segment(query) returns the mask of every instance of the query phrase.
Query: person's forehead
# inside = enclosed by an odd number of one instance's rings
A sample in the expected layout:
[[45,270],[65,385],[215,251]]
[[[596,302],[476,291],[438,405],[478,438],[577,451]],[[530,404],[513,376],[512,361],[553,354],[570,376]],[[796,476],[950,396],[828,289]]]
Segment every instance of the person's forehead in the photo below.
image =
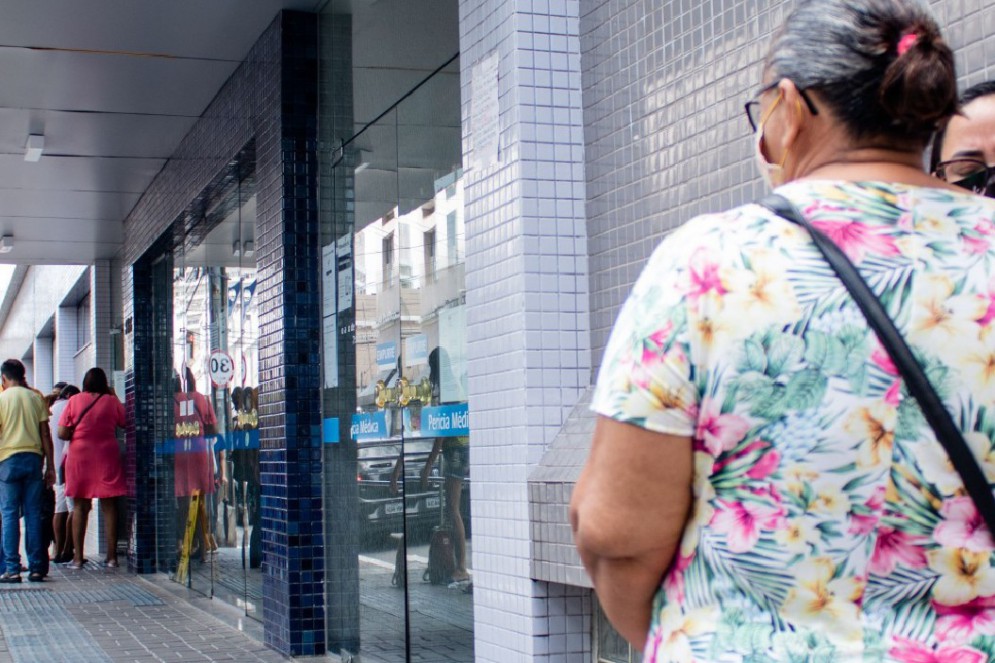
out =
[[961,115],[954,116],[948,125],[943,145],[943,159],[949,158],[959,152],[972,151],[980,152],[990,159],[995,158],[995,96],[989,96],[975,100],[964,107]]

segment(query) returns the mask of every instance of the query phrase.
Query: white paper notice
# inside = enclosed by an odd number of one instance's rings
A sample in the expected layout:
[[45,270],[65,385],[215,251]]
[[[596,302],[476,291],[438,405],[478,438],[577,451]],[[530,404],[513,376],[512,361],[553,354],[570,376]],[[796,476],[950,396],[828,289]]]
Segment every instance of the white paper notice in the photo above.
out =
[[467,400],[466,324],[465,305],[439,310],[440,360],[440,402],[461,402]]
[[472,145],[470,160],[470,168],[474,170],[485,169],[497,163],[499,158],[500,122],[499,91],[499,55],[495,50],[473,65],[471,75],[471,93],[470,126]]
[[324,376],[323,383],[325,389],[338,387],[337,335],[338,331],[336,322],[337,318],[336,314],[323,317],[323,372]]
[[335,301],[337,293],[336,284],[336,246],[334,242],[322,247],[322,312],[323,316],[333,315],[336,311]]
[[349,233],[337,240],[336,247],[338,279],[338,304],[337,311],[342,312],[352,307],[353,299],[352,243],[352,234]]
[[126,398],[126,382],[125,378],[126,374],[125,371],[114,371],[113,376],[114,388],[115,394],[122,403],[124,403]]

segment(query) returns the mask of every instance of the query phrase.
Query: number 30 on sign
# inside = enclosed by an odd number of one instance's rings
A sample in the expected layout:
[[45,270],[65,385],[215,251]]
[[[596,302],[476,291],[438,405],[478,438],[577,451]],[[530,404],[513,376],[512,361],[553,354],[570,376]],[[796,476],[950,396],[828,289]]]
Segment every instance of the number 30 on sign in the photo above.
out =
[[235,367],[232,358],[228,353],[221,350],[215,350],[211,352],[208,362],[209,375],[212,382],[215,387],[225,389],[231,382],[235,371]]

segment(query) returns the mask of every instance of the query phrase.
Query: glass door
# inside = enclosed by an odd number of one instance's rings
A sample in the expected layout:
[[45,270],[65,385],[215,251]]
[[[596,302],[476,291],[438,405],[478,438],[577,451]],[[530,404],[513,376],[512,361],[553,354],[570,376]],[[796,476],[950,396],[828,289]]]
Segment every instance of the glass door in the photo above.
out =
[[157,431],[161,432],[157,450],[157,538],[161,565],[178,584],[243,608],[247,615],[259,618],[261,607],[261,543],[259,482],[258,385],[258,307],[256,303],[255,232],[255,195],[251,167],[234,163],[225,188],[202,196],[210,202],[187,211],[174,225],[174,247],[159,259],[155,291],[163,305],[156,307],[155,316],[163,322],[157,345]]
[[[322,239],[325,330],[325,418],[338,420],[340,434],[325,445],[329,649],[389,660],[473,661],[473,591],[470,510],[469,416],[467,394],[463,202],[459,104],[459,61],[455,58],[363,129],[356,140],[330,159],[330,187]],[[351,492],[341,484],[349,469],[355,479]]]

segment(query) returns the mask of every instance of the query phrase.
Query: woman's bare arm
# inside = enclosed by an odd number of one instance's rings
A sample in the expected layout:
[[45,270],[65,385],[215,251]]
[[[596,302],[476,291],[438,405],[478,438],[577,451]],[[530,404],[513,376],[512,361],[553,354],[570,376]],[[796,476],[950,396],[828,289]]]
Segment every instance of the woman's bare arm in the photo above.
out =
[[643,648],[650,624],[652,600],[676,552],[691,505],[693,468],[691,439],[655,433],[639,427],[600,417],[596,426],[590,456],[572,495],[570,516],[576,544],[582,560],[593,581],[600,602],[611,623],[634,647]]

